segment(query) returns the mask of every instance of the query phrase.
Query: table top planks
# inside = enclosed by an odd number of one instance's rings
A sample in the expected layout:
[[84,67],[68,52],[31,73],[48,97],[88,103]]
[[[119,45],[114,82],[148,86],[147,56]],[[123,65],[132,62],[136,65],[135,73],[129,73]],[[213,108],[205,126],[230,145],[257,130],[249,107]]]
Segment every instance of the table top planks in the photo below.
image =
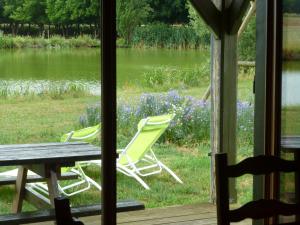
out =
[[101,159],[101,152],[100,148],[87,143],[79,142],[74,142],[70,143],[52,143],[30,144],[0,145],[0,166],[12,166],[23,165],[46,164],[61,164],[70,163],[78,161],[82,161],[91,160]]

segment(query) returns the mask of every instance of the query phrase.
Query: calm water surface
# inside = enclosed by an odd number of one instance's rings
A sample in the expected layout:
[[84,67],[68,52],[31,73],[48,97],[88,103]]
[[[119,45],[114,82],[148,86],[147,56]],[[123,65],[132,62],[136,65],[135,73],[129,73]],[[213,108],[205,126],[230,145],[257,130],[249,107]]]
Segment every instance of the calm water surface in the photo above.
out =
[[[42,80],[44,84],[50,81],[58,82],[61,81],[83,81],[90,85],[92,82],[100,82],[100,49],[78,49],[56,50],[34,49],[25,49],[20,50],[0,50],[0,80],[13,83],[21,84],[28,81],[39,87]],[[127,83],[137,83],[141,80],[144,73],[160,66],[168,66],[178,68],[191,69],[204,63],[208,63],[209,55],[209,51],[197,50],[192,50],[180,51],[176,50],[126,49],[118,49],[117,54],[117,66],[118,78],[117,82],[119,87]],[[283,105],[300,105],[300,61],[291,61],[284,64],[283,81]]]
[[[0,51],[0,80],[52,80],[56,81],[63,80],[74,80],[99,81],[100,61],[100,49],[80,49],[60,50],[28,49],[24,50]],[[139,82],[143,73],[159,66],[169,66],[181,68],[193,68],[208,60],[209,56],[209,51],[193,50],[184,51],[168,50],[156,50],[118,49],[117,55],[118,71],[118,86],[122,85],[128,82]]]

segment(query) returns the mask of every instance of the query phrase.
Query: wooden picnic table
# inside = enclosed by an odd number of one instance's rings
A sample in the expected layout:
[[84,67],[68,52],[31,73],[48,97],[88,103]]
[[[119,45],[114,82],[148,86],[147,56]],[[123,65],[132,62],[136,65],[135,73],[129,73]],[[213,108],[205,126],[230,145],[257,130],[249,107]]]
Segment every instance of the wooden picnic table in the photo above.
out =
[[[32,212],[21,212],[22,208],[23,199],[29,200],[40,208],[46,205],[45,202],[41,202],[42,195],[38,196],[37,193],[31,193],[29,189],[26,188],[26,182],[34,182],[44,180],[47,182],[49,193],[50,203],[48,199],[47,205],[49,208],[49,203],[54,207],[54,198],[59,196],[57,180],[61,179],[76,178],[76,176],[61,174],[61,167],[74,166],[76,161],[84,161],[101,159],[101,152],[100,148],[86,143],[77,143],[50,143],[14,145],[0,145],[0,166],[19,166],[18,175],[15,182],[16,186],[16,191],[13,204],[13,214],[0,215],[0,225],[5,225],[9,224],[13,225],[26,224],[36,222],[42,222],[56,219],[55,218],[55,211],[52,209],[45,209]],[[102,210],[101,204],[97,204],[85,206],[72,207],[71,211],[73,216],[83,217],[101,214]],[[118,212],[141,210],[145,208],[143,203],[138,202],[134,200],[124,200],[122,201],[118,201],[116,206]],[[40,177],[29,177],[26,179],[28,170],[35,172]],[[7,180],[0,180],[0,185],[12,184],[12,179]]]
[[[49,192],[49,196],[51,205],[54,206],[54,198],[59,197],[58,184],[57,183],[61,176],[61,168],[69,166],[69,167],[74,166],[76,161],[81,161],[101,159],[101,152],[100,148],[87,143],[43,143],[41,144],[34,144],[0,145],[0,166],[19,166],[16,182],[16,191],[13,204],[13,213],[19,213],[22,209],[22,203],[25,198],[37,202],[39,201],[38,197],[26,192],[29,192],[25,188],[28,170],[31,170],[46,180]],[[27,197],[31,195],[31,199]]]

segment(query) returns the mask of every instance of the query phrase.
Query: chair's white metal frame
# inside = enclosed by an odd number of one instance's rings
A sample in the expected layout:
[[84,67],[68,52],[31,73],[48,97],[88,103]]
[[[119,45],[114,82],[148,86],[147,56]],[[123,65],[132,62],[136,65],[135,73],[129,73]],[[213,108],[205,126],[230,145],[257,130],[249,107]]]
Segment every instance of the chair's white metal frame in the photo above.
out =
[[[101,186],[95,181],[88,176],[86,175],[81,166],[78,162],[75,167],[71,169],[72,172],[78,175],[78,177],[79,181],[69,184],[70,185],[63,186],[58,183],[58,188],[59,192],[65,196],[70,197],[90,189],[92,185],[98,189],[100,191],[102,190]],[[37,182],[39,183],[34,183],[28,184],[28,187],[32,189],[40,192],[46,195],[48,195],[48,188],[46,184],[41,182]],[[69,190],[73,190],[74,191],[69,191]],[[76,188],[79,187],[81,188]]]

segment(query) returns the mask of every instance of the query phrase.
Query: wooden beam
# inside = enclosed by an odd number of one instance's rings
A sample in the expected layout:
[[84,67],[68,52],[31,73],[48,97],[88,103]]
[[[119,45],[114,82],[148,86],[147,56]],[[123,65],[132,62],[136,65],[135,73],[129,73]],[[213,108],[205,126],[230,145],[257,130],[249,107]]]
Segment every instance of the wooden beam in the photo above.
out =
[[240,27],[238,33],[238,37],[239,39],[241,35],[246,28],[246,27],[248,24],[252,16],[255,14],[256,10],[256,0],[255,1],[251,1],[251,6],[248,12],[243,21],[243,22]]
[[117,117],[116,109],[117,105],[116,99],[117,97],[116,84],[117,79],[116,74],[116,39],[117,35],[116,26],[116,0],[101,0],[101,23],[102,27],[101,32],[101,125],[101,142],[102,158],[101,171],[102,177],[101,181],[102,187],[101,197],[102,203],[102,211],[101,224],[106,225],[117,225],[116,210],[117,195],[116,186],[117,182],[116,173],[116,160],[117,156],[116,151],[116,141],[117,137],[116,133],[117,127],[116,121]]
[[[266,33],[267,27],[267,9],[268,1],[257,1],[256,8],[256,32],[260,35],[257,35],[256,40],[256,47],[260,51],[256,51],[256,57],[255,80],[255,89],[254,130],[254,156],[265,154],[264,150],[266,145],[266,141],[265,137],[267,133],[266,132],[266,92],[266,87],[267,83],[266,79],[267,63],[267,50],[266,46],[267,32]],[[258,200],[264,198],[264,176],[253,176],[253,200]],[[263,220],[254,220],[252,225],[259,225],[263,224]]]
[[18,213],[22,211],[22,207],[25,194],[25,189],[26,181],[27,177],[28,169],[23,166],[20,166],[18,170],[18,173],[15,187],[16,189],[16,193],[14,198],[12,212],[14,213]]
[[236,1],[232,1],[231,5],[228,10],[229,19],[228,28],[228,33],[233,34],[237,33],[242,25],[244,16],[249,6],[250,2],[250,0],[234,0]]
[[209,29],[213,32],[216,37],[220,38],[221,32],[221,13],[215,5],[211,0],[190,0],[191,3],[202,18],[207,25],[208,25]]

